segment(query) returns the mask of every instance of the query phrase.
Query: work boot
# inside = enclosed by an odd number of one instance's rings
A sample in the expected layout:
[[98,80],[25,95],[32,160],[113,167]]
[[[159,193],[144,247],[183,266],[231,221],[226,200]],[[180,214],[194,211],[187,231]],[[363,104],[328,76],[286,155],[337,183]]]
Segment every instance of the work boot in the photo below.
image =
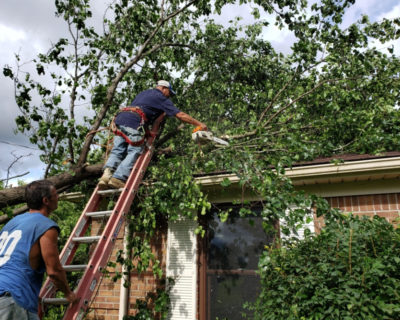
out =
[[116,189],[124,188],[125,184],[125,182],[119,179],[112,177],[109,182],[108,185],[110,187]]
[[109,188],[108,187],[108,184],[111,178],[113,173],[112,173],[111,169],[107,167],[104,171],[102,176],[99,180],[98,187],[100,190]]

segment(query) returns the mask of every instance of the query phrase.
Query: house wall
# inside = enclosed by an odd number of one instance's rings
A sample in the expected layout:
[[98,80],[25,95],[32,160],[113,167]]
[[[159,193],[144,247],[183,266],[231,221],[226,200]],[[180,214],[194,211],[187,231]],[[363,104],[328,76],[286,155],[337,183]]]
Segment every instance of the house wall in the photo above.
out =
[[[121,272],[121,266],[117,265],[115,268],[111,267],[107,267],[107,276],[103,276],[93,295],[90,307],[90,311],[84,319],[91,320],[119,320],[119,315],[120,299],[121,279],[114,281],[113,278],[117,272]],[[163,287],[161,281],[155,278],[150,268],[145,272],[139,274],[135,271],[131,272],[130,277],[129,298],[128,315],[135,315],[135,305],[138,300],[145,300],[148,294],[156,293],[157,288]],[[151,244],[153,253],[160,262],[165,273],[166,266],[166,231],[163,227],[154,237]],[[121,228],[111,255],[110,261],[115,262],[118,251],[123,250],[124,227]],[[98,222],[94,222],[91,231],[91,235],[97,235],[101,232],[103,225]],[[152,300],[148,300],[151,307]]]
[[[376,215],[384,218],[389,222],[397,226],[399,222],[400,214],[400,193],[385,193],[383,194],[372,194],[353,196],[339,196],[325,197],[332,208],[337,208],[344,212],[351,213],[361,216],[362,215],[371,217]],[[317,231],[318,233],[323,225],[323,218],[317,218],[314,220],[316,233]]]
[[[357,181],[338,181],[318,184],[296,185],[297,189],[322,196],[326,199],[333,208],[338,208],[344,212],[351,212],[356,215],[379,216],[386,218],[389,222],[397,225],[397,219],[400,214],[400,184],[398,178]],[[111,279],[115,273],[115,269],[109,268],[109,277],[103,277],[91,306],[91,311],[85,319],[112,320],[118,320],[120,293],[120,279],[116,283]],[[155,279],[150,270],[139,276],[134,271],[131,275],[131,285],[129,293],[129,314],[134,315],[134,305],[138,299],[145,299],[147,293],[154,292],[162,285],[160,281]],[[204,189],[209,195],[209,200],[216,203],[229,202],[239,199],[244,195],[247,200],[259,200],[252,195],[245,193],[236,184],[232,184],[230,188],[221,190],[219,183],[214,182]],[[152,244],[153,252],[161,262],[164,270],[166,270],[167,242],[167,229],[165,226],[153,240]],[[111,257],[115,257],[117,252],[122,249],[122,242],[124,229],[122,226]],[[316,233],[323,227],[323,220],[317,217],[314,221]],[[92,235],[96,235],[101,229],[100,224],[92,228]],[[116,271],[121,271],[119,266]]]

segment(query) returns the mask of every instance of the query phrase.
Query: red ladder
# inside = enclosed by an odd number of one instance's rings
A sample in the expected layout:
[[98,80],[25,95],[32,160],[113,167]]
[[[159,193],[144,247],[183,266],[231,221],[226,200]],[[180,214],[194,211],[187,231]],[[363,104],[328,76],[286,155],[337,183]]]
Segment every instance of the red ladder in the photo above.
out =
[[[102,272],[106,266],[118,234],[134,199],[154,151],[153,143],[159,132],[160,125],[166,115],[163,114],[157,118],[152,127],[150,136],[147,138],[145,147],[142,153],[137,160],[123,189],[115,190],[100,190],[96,187],[71,234],[60,255],[60,261],[66,271],[80,271],[84,272],[77,287],[74,291],[80,299],[78,303],[68,307],[64,315],[63,319],[68,320],[81,320],[88,310],[93,293],[102,276]],[[41,306],[38,307],[43,311],[45,305],[51,304],[55,305],[68,304],[67,298],[54,298],[56,291],[54,284],[47,278],[41,290],[40,295]],[[90,257],[87,265],[70,265],[80,244],[90,244],[98,242]],[[109,217],[101,236],[84,236],[93,219]],[[103,197],[120,192],[121,192],[119,197],[113,209],[109,211],[96,211]]]

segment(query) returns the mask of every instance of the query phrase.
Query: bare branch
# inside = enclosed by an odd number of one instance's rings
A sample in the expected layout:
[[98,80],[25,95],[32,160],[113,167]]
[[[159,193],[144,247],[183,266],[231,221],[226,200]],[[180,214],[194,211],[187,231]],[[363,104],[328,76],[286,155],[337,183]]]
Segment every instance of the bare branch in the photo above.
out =
[[[59,141],[59,136],[57,136],[54,141],[52,148],[52,149],[49,154],[50,159],[51,157],[51,155],[54,154],[55,151]],[[49,162],[45,170],[45,172],[44,177],[47,178],[48,174],[52,164],[49,158]]]
[[8,177],[5,179],[0,179],[0,181],[5,181],[10,180],[24,176],[30,173],[30,171],[28,171],[26,172],[15,176],[9,177]]
[[[2,181],[6,181],[4,188],[7,188],[9,180],[13,179],[14,178],[10,178],[10,172],[13,166],[22,158],[27,157],[33,155],[30,153],[26,155],[24,155],[18,156],[13,153],[15,152],[11,152],[12,156],[13,154],[14,159],[8,167],[7,170],[6,179],[0,180]],[[23,175],[25,175],[24,173]]]
[[159,145],[160,146],[170,139],[177,135],[178,133],[178,132],[182,131],[185,125],[184,124],[180,124],[177,128],[177,129],[170,132],[164,135],[157,140],[156,145],[156,149]]

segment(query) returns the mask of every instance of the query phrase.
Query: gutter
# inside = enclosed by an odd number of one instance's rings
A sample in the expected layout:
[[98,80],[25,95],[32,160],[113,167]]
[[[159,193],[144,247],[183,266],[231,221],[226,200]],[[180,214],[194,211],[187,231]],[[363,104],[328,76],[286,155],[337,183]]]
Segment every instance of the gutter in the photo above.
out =
[[[379,179],[400,178],[400,157],[393,157],[391,158],[383,158],[367,160],[351,161],[336,164],[332,163],[326,164],[298,166],[286,170],[285,175],[292,180],[293,185],[302,185],[324,183],[350,181],[370,180]],[[205,187],[209,187],[219,185],[224,179],[228,179],[233,184],[238,183],[239,179],[235,174],[229,173],[212,176],[195,177],[195,181],[199,184]]]

